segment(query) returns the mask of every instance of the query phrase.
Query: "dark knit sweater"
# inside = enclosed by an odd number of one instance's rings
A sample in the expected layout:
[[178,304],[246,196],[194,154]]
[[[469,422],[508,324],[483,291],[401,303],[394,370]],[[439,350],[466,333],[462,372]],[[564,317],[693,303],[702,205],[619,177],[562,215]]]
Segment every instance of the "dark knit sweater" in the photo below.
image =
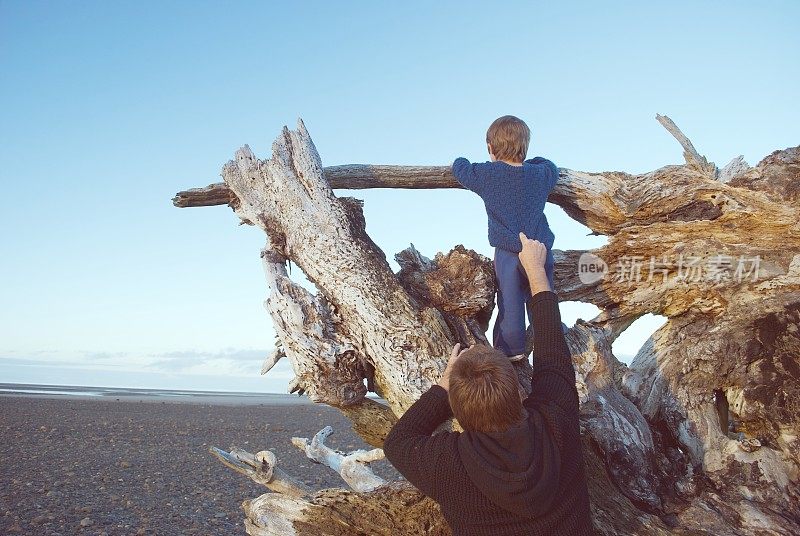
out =
[[527,416],[521,424],[501,433],[453,432],[434,433],[438,426],[452,416],[447,391],[438,386],[431,387],[401,418],[384,441],[385,455],[400,473],[423,493],[438,502],[445,518],[456,536],[543,535],[576,536],[592,534],[588,494],[580,441],[578,396],[575,386],[575,373],[562,331],[557,299],[553,292],[538,292],[532,299],[536,358],[532,375],[532,393],[523,403]]
[[476,193],[483,199],[488,218],[488,237],[490,245],[514,252],[521,252],[520,232],[524,232],[528,238],[540,241],[550,250],[553,245],[554,237],[543,211],[548,197],[558,178],[558,168],[550,161],[540,156],[532,159],[524,161],[522,166],[513,166],[502,161],[478,163],[471,163],[465,158],[457,158],[452,165],[453,175],[460,184]]

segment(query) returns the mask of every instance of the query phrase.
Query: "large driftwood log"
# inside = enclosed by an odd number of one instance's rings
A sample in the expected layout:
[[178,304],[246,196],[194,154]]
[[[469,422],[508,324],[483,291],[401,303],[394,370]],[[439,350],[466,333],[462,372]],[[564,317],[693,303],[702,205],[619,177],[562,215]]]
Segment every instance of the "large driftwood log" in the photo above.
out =
[[[592,321],[579,321],[567,334],[577,373],[586,459],[595,526],[600,534],[723,534],[772,535],[800,533],[800,416],[800,147],[777,151],[751,169],[740,157],[721,170],[700,154],[668,117],[657,118],[683,145],[686,162],[635,176],[622,172],[588,173],[563,169],[550,199],[597,234],[608,235],[608,244],[595,250],[556,252],[556,286],[561,299],[591,302],[602,309]],[[430,261],[412,247],[396,256],[402,271],[394,275],[381,251],[368,237],[359,200],[335,197],[331,188],[433,188],[458,187],[445,167],[347,166],[324,168],[302,121],[295,132],[285,129],[275,142],[271,159],[259,161],[245,145],[222,170],[223,184],[178,193],[175,206],[230,205],[243,222],[261,227],[269,236],[262,257],[270,293],[266,302],[281,344],[266,360],[266,371],[284,356],[296,372],[289,389],[342,409],[366,442],[378,447],[394,421],[439,376],[452,343],[481,341],[493,306],[493,281],[490,261],[461,247]],[[244,503],[249,534],[447,534],[437,506],[405,484],[388,484],[366,493],[331,489],[315,494],[296,486],[290,477],[254,467],[270,463],[266,454],[232,456],[215,452],[226,464],[277,491]],[[646,343],[628,368],[614,357],[610,344],[635,320],[649,311],[669,319]],[[290,280],[284,266],[288,260],[298,265],[320,291],[314,295]],[[364,397],[368,389],[383,395],[389,407]],[[519,363],[523,381],[529,364]]]

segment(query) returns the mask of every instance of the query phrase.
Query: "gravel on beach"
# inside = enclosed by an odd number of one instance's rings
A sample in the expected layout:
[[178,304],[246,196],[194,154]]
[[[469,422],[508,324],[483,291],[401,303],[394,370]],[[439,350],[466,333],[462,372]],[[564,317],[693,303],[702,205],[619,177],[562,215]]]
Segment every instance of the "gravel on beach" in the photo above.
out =
[[[210,445],[226,449],[235,445],[253,453],[266,449],[274,451],[280,468],[316,489],[346,486],[332,469],[314,463],[289,442],[292,436],[310,437],[328,424],[336,431],[326,443],[344,452],[367,447],[351,430],[349,421],[333,408],[312,404],[216,405],[186,402],[138,401],[74,398],[38,398],[26,396],[0,396],[0,430],[2,434],[0,472],[0,534],[49,535],[171,535],[175,534],[226,535],[244,534],[241,501],[261,495],[269,490],[225,467],[208,453]],[[397,477],[386,460],[371,464],[376,473],[385,478]]]

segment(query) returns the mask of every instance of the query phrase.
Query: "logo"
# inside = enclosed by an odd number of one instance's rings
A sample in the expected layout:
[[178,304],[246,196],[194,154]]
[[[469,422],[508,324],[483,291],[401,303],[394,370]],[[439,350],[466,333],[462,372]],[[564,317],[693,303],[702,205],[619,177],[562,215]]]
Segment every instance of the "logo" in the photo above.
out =
[[588,285],[599,281],[603,279],[608,271],[608,265],[598,256],[588,252],[584,252],[580,257],[578,263],[578,275],[581,282]]

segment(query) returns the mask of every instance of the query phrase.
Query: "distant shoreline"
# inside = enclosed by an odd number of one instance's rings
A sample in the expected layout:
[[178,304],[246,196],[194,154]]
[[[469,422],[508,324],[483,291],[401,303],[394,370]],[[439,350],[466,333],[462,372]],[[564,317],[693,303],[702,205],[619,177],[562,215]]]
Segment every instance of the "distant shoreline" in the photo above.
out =
[[0,397],[21,397],[30,398],[100,400],[126,402],[146,402],[218,405],[261,405],[280,406],[313,404],[305,397],[289,394],[242,392],[227,392],[130,388],[52,385],[0,383]]
[[[237,406],[265,405],[270,406],[315,405],[306,397],[292,394],[272,393],[178,390],[108,387],[0,383],[0,397],[15,397],[57,399],[72,399],[129,402],[150,402],[184,404],[195,404]],[[372,395],[370,399],[386,404],[385,400],[377,398]]]

